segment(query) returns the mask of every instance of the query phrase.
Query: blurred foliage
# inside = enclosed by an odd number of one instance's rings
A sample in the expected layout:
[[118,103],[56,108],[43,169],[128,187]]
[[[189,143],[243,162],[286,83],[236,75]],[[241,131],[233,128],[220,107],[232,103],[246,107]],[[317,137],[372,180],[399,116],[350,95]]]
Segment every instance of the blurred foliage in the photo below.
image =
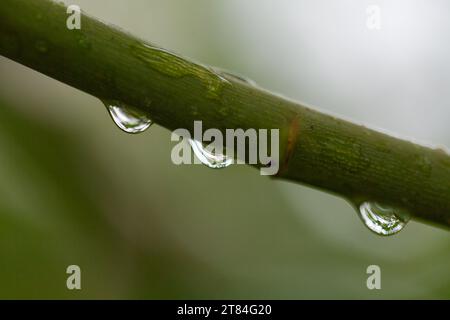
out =
[[[170,160],[170,132],[155,125],[141,135],[127,135],[114,126],[100,101],[1,57],[0,69],[0,298],[385,298],[450,298],[449,254],[449,232],[412,221],[399,235],[389,238],[379,238],[364,227],[351,207],[342,200],[309,188],[260,176],[256,170],[241,165],[217,171],[201,166],[174,166]],[[239,9],[250,11],[251,5],[240,7],[235,2],[181,1],[134,1],[130,3],[118,1],[78,1],[83,9],[152,41],[201,61],[247,74],[269,89],[283,89],[288,96],[305,97],[315,103],[347,115],[371,118],[374,108],[351,109],[351,97],[338,92],[323,91],[290,78],[295,70],[268,60],[261,48],[272,50],[271,45],[292,44],[292,35],[261,41],[255,30],[237,16]],[[66,290],[66,266],[76,264],[82,268],[82,291]],[[382,291],[366,289],[366,267],[372,264],[380,265],[382,272]],[[308,79],[323,81],[327,74],[321,69],[315,73],[304,56],[295,66],[308,71]],[[370,92],[357,95],[360,102],[372,103]],[[299,29],[294,37],[308,44],[307,34]],[[280,8],[288,8],[290,1],[279,3]],[[260,6],[260,11],[267,12],[267,1]],[[244,29],[240,38],[236,33],[237,26]],[[329,85],[340,79],[331,77],[331,69]],[[250,44],[246,35],[256,36]],[[433,138],[433,131],[422,135]],[[273,14],[287,14],[280,9]],[[388,104],[389,94],[383,104]]]

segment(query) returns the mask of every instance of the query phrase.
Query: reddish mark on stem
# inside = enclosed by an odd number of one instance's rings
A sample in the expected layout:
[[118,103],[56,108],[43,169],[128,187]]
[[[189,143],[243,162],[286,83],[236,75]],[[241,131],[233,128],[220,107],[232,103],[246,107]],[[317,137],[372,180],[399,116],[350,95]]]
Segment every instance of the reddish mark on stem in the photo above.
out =
[[293,154],[298,135],[299,129],[299,116],[297,115],[296,114],[290,123],[288,131],[287,143],[282,163],[279,171],[276,176],[281,176],[288,170],[289,162]]

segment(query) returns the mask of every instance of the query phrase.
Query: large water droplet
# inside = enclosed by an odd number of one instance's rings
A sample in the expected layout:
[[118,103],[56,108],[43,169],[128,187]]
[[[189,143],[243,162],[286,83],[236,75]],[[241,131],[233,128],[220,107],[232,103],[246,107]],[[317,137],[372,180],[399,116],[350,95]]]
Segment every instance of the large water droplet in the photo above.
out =
[[221,154],[215,154],[206,149],[201,142],[197,141],[193,139],[189,139],[189,142],[197,158],[205,165],[211,168],[217,169],[227,167],[233,163],[233,159]]
[[392,235],[401,231],[409,220],[410,219],[409,214],[402,210],[387,206],[382,205],[376,202],[367,201],[362,203],[359,207],[359,214],[361,218],[367,227],[372,231],[379,235],[386,236]]
[[152,123],[151,119],[149,119],[147,115],[141,111],[135,108],[126,105],[118,101],[112,100],[102,100],[106,107],[113,120],[119,128],[128,133],[139,133],[145,131]]

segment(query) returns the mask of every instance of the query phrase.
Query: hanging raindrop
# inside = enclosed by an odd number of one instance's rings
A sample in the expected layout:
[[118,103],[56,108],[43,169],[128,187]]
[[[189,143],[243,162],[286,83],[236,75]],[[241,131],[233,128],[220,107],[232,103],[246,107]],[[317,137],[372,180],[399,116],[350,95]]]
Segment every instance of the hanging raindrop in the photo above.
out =
[[126,105],[118,101],[114,100],[102,100],[106,107],[111,117],[117,126],[122,130],[128,133],[134,134],[142,132],[146,130],[152,123],[151,119],[144,113],[135,108]]
[[386,236],[392,235],[399,232],[403,229],[410,218],[409,214],[402,210],[387,206],[382,205],[376,202],[368,201],[362,203],[359,207],[359,215],[366,226],[372,231],[379,235]]
[[227,167],[233,163],[233,159],[221,154],[215,154],[206,149],[201,142],[197,141],[193,139],[188,139],[194,153],[201,163],[211,168],[217,169]]

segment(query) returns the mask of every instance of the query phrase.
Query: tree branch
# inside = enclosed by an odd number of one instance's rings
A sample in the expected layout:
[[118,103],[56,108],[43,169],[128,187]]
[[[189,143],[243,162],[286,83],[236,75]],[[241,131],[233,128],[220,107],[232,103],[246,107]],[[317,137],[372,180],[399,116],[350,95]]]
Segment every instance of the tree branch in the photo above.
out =
[[373,200],[408,210],[413,217],[446,227],[450,227],[450,156],[443,151],[421,146],[321,113],[248,84],[237,78],[224,74],[225,82],[208,68],[163,50],[83,14],[81,30],[67,30],[66,25],[67,14],[64,5],[47,0],[3,0],[0,10],[0,54],[99,98],[118,100],[147,112],[155,122],[169,129],[186,128],[192,131],[194,120],[202,120],[204,129],[217,128],[225,132],[226,128],[253,128],[280,129],[280,153],[281,169],[279,177],[299,182],[334,193],[354,202]]

